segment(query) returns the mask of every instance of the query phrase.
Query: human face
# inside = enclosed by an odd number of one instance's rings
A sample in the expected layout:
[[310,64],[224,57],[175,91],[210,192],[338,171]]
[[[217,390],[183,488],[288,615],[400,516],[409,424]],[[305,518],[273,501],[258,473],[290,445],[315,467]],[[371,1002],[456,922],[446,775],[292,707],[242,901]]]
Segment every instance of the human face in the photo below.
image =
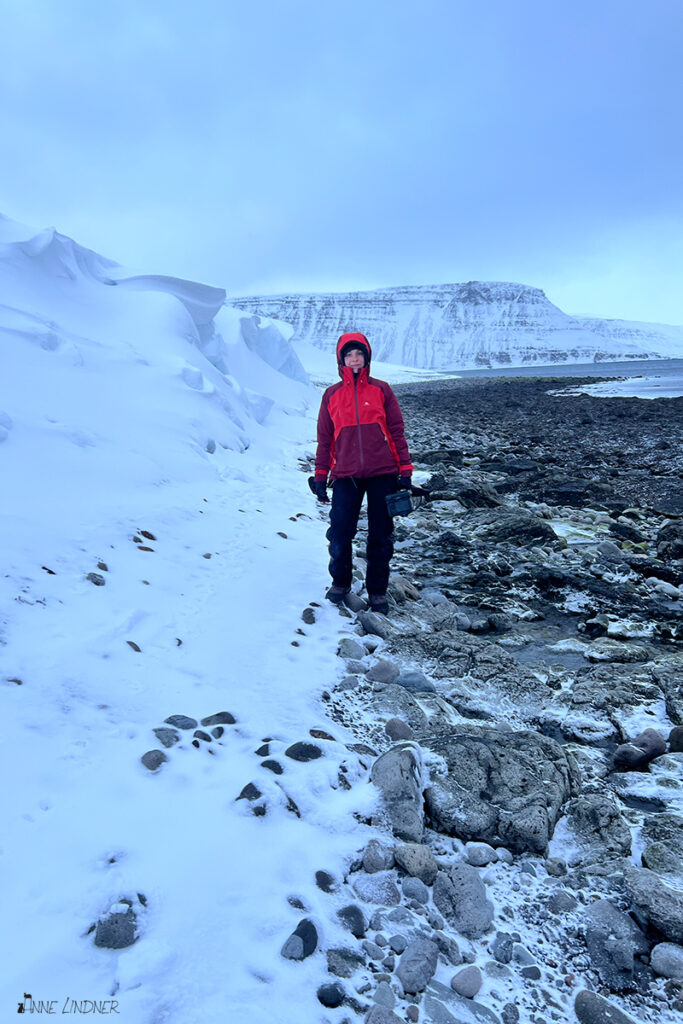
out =
[[361,350],[357,349],[353,349],[345,355],[344,360],[345,366],[350,367],[354,373],[358,373],[365,365],[365,358]]

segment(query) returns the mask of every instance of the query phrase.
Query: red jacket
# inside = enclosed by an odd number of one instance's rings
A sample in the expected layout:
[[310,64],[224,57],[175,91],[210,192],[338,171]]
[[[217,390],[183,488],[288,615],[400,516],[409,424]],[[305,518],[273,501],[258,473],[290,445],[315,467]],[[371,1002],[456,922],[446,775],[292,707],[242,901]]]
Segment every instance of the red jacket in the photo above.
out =
[[[324,393],[318,418],[315,475],[316,479],[326,479],[329,473],[332,480],[342,477],[364,478],[390,474],[410,476],[413,470],[405,437],[403,419],[398,402],[390,386],[385,382],[368,376],[372,348],[363,334],[349,333],[341,336],[337,345],[337,359],[341,382],[331,386]],[[355,341],[367,351],[367,365],[356,375],[341,362],[341,348],[350,341]]]

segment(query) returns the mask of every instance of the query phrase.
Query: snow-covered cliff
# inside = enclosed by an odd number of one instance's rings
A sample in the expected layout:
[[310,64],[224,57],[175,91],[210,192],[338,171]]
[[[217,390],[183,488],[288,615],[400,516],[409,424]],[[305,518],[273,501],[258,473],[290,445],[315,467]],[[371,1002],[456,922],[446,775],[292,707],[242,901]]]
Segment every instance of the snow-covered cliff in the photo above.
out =
[[232,306],[289,323],[295,329],[291,342],[306,341],[325,349],[343,330],[362,330],[370,338],[375,356],[384,361],[431,369],[454,369],[483,366],[565,363],[628,359],[683,357],[683,327],[574,317],[568,315],[548,300],[543,290],[520,284],[499,282],[471,282],[464,284],[398,287],[361,292],[239,297],[228,299]]

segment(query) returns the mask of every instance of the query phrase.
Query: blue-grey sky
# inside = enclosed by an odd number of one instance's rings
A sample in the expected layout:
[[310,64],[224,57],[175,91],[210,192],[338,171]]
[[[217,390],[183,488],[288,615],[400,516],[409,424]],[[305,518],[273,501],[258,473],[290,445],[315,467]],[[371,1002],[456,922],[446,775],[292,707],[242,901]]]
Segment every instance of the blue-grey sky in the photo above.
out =
[[540,287],[568,313],[683,323],[683,2],[677,0],[409,0],[175,0],[0,0],[0,212],[39,227],[50,225],[128,266],[220,284],[233,294],[359,288],[472,280],[513,280]]

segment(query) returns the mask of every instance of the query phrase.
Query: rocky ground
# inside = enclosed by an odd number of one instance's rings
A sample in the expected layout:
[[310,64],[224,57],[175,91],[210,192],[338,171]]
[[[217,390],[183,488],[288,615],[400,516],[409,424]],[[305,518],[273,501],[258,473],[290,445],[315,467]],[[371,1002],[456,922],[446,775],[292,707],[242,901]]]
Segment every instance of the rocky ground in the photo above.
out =
[[[551,396],[548,392],[580,381],[544,379],[450,381],[397,387],[416,464],[432,491],[432,500],[397,525],[388,618],[366,612],[361,597],[361,559],[354,593],[340,613],[346,619],[339,651],[346,673],[324,696],[332,718],[355,731],[354,771],[339,773],[339,787],[365,785],[368,775],[382,796],[371,824],[385,830],[362,849],[343,880],[319,872],[318,886],[329,893],[329,917],[342,924],[347,940],[325,949],[330,978],[318,993],[331,1021],[503,1024],[579,1020],[582,1024],[673,1023],[683,1007],[683,401]],[[315,922],[305,916],[281,953],[300,960],[319,947]],[[305,631],[316,620],[313,607],[304,613]]]

